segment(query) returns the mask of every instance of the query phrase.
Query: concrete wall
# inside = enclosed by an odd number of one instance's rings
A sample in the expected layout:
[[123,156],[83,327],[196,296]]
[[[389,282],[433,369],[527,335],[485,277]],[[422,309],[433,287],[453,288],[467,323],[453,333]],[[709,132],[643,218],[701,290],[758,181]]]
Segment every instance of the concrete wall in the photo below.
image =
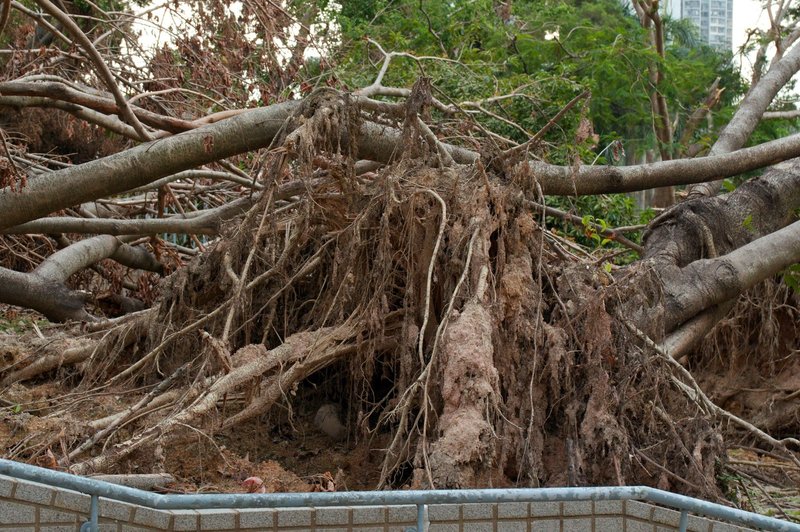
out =
[[[118,502],[100,499],[101,528],[103,532],[124,532],[161,530],[182,531],[281,530],[399,532],[416,525],[416,506],[311,508],[268,510],[217,510],[159,511]],[[678,529],[679,512],[636,501],[574,502],[475,504],[429,506],[428,513],[431,532],[483,531],[624,532],[659,532]],[[90,496],[0,475],[0,531],[9,530],[24,532],[74,532],[88,518]],[[731,532],[745,529],[697,517],[689,516],[689,530],[700,532]]]

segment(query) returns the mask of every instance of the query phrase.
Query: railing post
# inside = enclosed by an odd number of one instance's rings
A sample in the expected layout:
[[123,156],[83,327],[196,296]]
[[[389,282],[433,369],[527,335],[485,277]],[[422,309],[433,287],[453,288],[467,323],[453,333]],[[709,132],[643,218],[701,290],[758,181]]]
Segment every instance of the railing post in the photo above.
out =
[[686,532],[688,527],[688,511],[684,509],[681,511],[679,525],[679,531],[682,532]]
[[83,523],[80,528],[80,532],[99,532],[99,497],[96,495],[91,495],[90,512],[89,521]]
[[427,505],[423,504],[417,504],[417,532],[428,532],[427,514]]

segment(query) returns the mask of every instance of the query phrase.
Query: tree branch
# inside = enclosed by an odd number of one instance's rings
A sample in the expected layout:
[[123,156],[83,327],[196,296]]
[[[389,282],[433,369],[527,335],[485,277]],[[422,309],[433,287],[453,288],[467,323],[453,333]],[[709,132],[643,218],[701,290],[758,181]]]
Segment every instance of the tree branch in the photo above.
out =
[[0,35],[4,31],[10,15],[11,5],[11,0],[3,0],[3,1],[0,13]]
[[792,264],[800,261],[800,220],[790,225],[741,247],[721,257],[713,259],[701,259],[690,264],[683,269],[680,276],[665,285],[666,296],[665,301],[666,312],[665,323],[666,330],[670,330],[706,309],[734,298],[757,283],[775,275]]
[[175,136],[139,145],[124,152],[45,174],[30,180],[27,187],[17,194],[5,188],[0,192],[0,230],[45,216],[51,212],[113,194],[124,192],[147,184],[169,175],[238,154],[268,146],[298,102],[289,102],[261,109]]
[[[16,96],[39,97],[75,104],[106,114],[113,114],[120,113],[120,108],[114,99],[81,91],[60,81],[10,81],[0,83],[0,93],[3,97]],[[198,126],[194,122],[166,116],[134,106],[129,106],[131,112],[146,125],[173,133],[177,133],[193,129]],[[20,104],[37,105],[41,100],[32,100],[29,104],[24,100],[19,100]],[[54,104],[47,104],[43,101],[41,105],[54,106]],[[8,103],[14,104],[13,100]]]
[[[298,102],[292,101],[243,113],[214,124],[163,139],[140,145],[121,153],[38,176],[30,180],[27,187],[18,193],[4,188],[0,193],[0,230],[43,217],[58,210],[146,185],[166,176],[234,155],[268,146]],[[733,153],[688,160],[677,160],[627,167],[597,166],[567,167],[538,162],[527,163],[546,195],[615,193],[649,189],[662,186],[705,182],[767,166],[800,155],[800,133]],[[360,158],[382,162],[393,160],[402,153],[402,134],[399,130],[365,121],[361,126],[358,148]],[[442,144],[457,164],[471,164],[478,160],[478,154],[465,148]]]
[[[218,233],[223,222],[231,219],[245,212],[257,201],[260,195],[245,197],[212,209],[191,212],[166,218],[129,219],[59,217],[42,218],[3,230],[3,234],[22,234],[41,233],[45,234],[62,233],[83,233],[113,235],[144,235],[157,233],[206,234],[210,235]],[[283,187],[275,194],[276,200],[285,199],[305,190],[300,184],[295,182]]]
[[762,116],[763,119],[793,119],[800,118],[800,110],[796,109],[795,110],[785,111],[775,111],[765,112]]
[[[717,141],[712,148],[711,155],[718,155],[732,152],[744,146],[753,131],[757,126],[769,105],[777,94],[800,68],[800,46],[795,46],[778,61],[774,62],[768,71],[749,92],[739,106],[733,117],[721,133]],[[710,196],[717,194],[721,188],[722,180],[717,180],[710,183],[697,184],[689,189],[689,197]]]
[[73,274],[106,258],[111,258],[124,265],[138,269],[146,269],[152,271],[163,271],[163,266],[149,253],[141,248],[127,245],[115,236],[101,235],[79,241],[55,253],[42,262],[31,274],[53,281],[63,283]]
[[604,228],[599,224],[592,222],[585,223],[581,217],[565,212],[555,208],[537,203],[533,201],[525,201],[526,205],[532,208],[549,215],[561,218],[569,222],[578,227],[585,227],[586,224],[597,233],[608,239],[613,240],[641,255],[644,251],[642,247],[628,239],[617,229],[613,228]]
[[94,321],[93,317],[84,310],[83,304],[91,298],[88,293],[68,289],[61,283],[47,279],[37,275],[18,272],[4,268],[0,268],[0,302],[36,310],[40,312],[53,321],[65,321],[69,320],[84,321]]
[[102,57],[89,39],[72,19],[58,7],[48,0],[36,0],[37,4],[62,24],[82,47],[94,65],[97,73],[112,93],[121,114],[125,121],[133,127],[139,135],[141,140],[150,140],[150,134],[139,121],[132,111],[127,101],[120,91],[115,79]]
[[24,107],[55,108],[69,113],[77,118],[96,125],[127,138],[138,139],[138,135],[134,129],[115,116],[108,115],[77,104],[45,97],[25,96],[12,96],[0,95],[0,105],[12,107],[18,109]]

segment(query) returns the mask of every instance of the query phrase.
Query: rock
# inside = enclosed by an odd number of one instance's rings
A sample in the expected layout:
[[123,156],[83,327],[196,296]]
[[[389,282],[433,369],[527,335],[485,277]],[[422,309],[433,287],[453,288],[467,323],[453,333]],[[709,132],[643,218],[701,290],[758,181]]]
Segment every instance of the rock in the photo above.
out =
[[314,426],[335,441],[343,441],[347,435],[347,430],[340,419],[339,409],[337,405],[331,403],[327,403],[320,406],[315,415],[314,420]]

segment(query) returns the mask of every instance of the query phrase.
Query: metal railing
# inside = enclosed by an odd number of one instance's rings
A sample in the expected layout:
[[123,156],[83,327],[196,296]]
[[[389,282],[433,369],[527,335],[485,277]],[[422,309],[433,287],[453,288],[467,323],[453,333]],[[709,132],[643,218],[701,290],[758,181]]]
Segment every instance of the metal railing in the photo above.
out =
[[99,497],[138,505],[157,510],[226,509],[260,508],[265,509],[308,507],[399,505],[415,505],[417,509],[417,532],[427,532],[427,505],[448,504],[625,500],[647,501],[681,511],[679,529],[684,532],[687,528],[689,512],[748,527],[772,531],[800,532],[800,525],[766,516],[645,486],[554,488],[475,489],[451,490],[376,491],[242,494],[159,494],[8,460],[0,459],[0,474],[91,495],[89,520],[80,528],[82,532],[95,532],[99,529]]

